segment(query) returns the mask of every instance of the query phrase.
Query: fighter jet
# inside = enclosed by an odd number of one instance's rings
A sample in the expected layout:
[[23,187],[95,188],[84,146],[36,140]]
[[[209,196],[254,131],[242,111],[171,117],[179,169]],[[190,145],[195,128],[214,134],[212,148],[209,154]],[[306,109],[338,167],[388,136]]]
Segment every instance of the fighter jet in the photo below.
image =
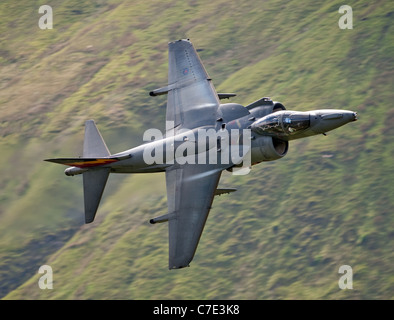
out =
[[108,177],[110,173],[140,173],[165,172],[167,195],[167,214],[149,220],[153,224],[167,222],[169,229],[169,270],[189,266],[194,256],[215,195],[235,192],[232,188],[223,189],[217,188],[222,171],[227,170],[236,174],[247,173],[251,166],[264,161],[273,161],[283,157],[288,153],[289,141],[324,133],[356,120],[358,115],[353,111],[330,109],[303,112],[286,110],[283,104],[264,97],[246,106],[234,103],[220,103],[221,99],[235,97],[234,93],[217,93],[207,72],[204,67],[194,46],[187,38],[169,43],[168,85],[150,92],[150,96],[167,95],[166,124],[166,132],[160,136],[157,129],[151,129],[150,137],[156,138],[144,144],[116,154],[111,154],[106,145],[93,120],[86,121],[83,151],[82,157],[49,159],[44,160],[69,166],[64,173],[69,176],[82,174],[86,223],[93,223]]

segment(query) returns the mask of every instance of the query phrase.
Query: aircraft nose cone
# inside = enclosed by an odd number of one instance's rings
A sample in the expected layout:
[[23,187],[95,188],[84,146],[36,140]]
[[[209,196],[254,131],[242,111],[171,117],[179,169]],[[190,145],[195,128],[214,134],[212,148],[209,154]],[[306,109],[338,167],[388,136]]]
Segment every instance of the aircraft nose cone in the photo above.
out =
[[357,116],[357,112],[349,111],[343,111],[343,114],[344,120],[347,120],[347,122],[357,121],[358,120]]
[[357,113],[352,111],[344,110],[338,110],[332,109],[334,110],[318,110],[313,113],[310,117],[311,121],[311,129],[316,133],[324,133],[337,128],[350,122],[357,120]]

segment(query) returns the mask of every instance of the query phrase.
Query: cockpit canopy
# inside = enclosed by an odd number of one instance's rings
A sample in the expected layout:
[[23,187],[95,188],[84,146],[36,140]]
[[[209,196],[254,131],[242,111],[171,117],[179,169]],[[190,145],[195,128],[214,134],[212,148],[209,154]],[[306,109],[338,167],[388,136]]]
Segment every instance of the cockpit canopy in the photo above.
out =
[[277,136],[291,135],[306,129],[310,127],[310,117],[308,112],[281,111],[277,111],[279,112],[272,113],[264,117],[259,119],[252,124],[251,129],[256,132],[260,134],[276,135]]

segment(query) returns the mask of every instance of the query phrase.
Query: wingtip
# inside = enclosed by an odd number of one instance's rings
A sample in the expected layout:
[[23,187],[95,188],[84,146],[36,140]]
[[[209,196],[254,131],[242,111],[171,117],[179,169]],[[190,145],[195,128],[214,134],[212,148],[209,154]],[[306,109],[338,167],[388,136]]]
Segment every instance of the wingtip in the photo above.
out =
[[190,43],[190,44],[192,43],[189,38],[185,38],[187,39],[181,39],[173,41],[171,41],[168,43],[169,45],[174,44],[181,42],[186,43]]
[[94,221],[94,217],[93,219],[85,219],[85,224],[90,224]]
[[170,257],[169,260],[169,268],[170,270],[175,269],[180,269],[188,267],[190,267],[190,262],[193,260],[194,256],[194,251],[193,254],[189,254],[179,255],[175,257]]
[[190,267],[190,264],[186,264],[188,265],[174,266],[169,265],[171,266],[169,266],[169,270],[182,269],[188,267]]

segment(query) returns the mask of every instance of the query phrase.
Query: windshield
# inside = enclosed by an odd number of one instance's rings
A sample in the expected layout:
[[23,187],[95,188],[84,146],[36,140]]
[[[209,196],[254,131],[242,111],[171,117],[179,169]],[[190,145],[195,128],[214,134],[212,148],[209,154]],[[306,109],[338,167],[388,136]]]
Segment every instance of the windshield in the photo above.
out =
[[290,134],[296,132],[306,129],[310,126],[310,121],[309,114],[307,113],[303,113],[299,112],[301,113],[296,113],[289,115],[284,114],[283,122],[285,131],[286,131]]
[[309,113],[305,112],[296,112],[280,111],[268,115],[256,121],[252,126],[252,130],[254,130],[261,134],[287,135],[291,135],[295,133],[306,129],[310,126],[310,122]]
[[282,127],[280,123],[278,115],[273,114],[265,117],[264,117],[256,122],[256,125],[259,129],[259,131],[269,133],[282,132]]

